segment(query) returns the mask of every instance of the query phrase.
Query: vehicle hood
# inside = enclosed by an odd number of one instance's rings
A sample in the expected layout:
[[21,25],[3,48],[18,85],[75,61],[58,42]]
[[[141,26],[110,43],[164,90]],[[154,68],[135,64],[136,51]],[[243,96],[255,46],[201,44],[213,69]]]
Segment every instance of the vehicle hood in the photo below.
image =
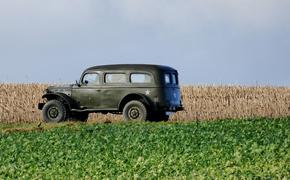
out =
[[70,85],[64,85],[60,86],[50,86],[46,89],[46,93],[61,93],[65,94],[69,96],[71,96],[72,86]]

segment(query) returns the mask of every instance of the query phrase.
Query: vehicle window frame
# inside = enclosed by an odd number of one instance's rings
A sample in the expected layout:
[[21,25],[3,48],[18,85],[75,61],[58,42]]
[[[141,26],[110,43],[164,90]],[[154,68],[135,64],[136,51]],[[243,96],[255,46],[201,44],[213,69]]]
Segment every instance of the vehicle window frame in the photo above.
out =
[[[81,84],[85,86],[100,86],[102,82],[101,78],[101,74],[97,72],[88,72],[84,73],[84,74],[81,79]],[[84,79],[86,75],[88,75],[89,74],[94,74],[98,75],[99,82],[97,83],[99,84],[88,84],[84,82]]]
[[[151,73],[145,72],[132,72],[130,73],[128,79],[129,77],[129,83],[134,84],[153,84],[154,82],[154,77]],[[148,75],[150,78],[150,82],[132,82],[132,75],[136,75],[134,74],[139,75]]]
[[[103,80],[104,84],[111,85],[120,84],[120,85],[124,84],[128,84],[128,74],[125,72],[105,72],[103,76],[104,76],[104,79]],[[107,82],[107,75],[109,75],[110,74],[120,74],[125,75],[125,82]]]

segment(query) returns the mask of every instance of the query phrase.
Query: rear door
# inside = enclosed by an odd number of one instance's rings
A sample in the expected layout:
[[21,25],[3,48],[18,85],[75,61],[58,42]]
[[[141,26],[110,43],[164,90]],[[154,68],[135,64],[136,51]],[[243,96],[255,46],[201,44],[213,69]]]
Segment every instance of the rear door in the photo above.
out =
[[128,88],[130,88],[128,83],[128,74],[124,72],[119,72],[115,71],[117,72],[105,72],[104,75],[104,85],[101,91],[102,93],[102,101],[103,103],[99,106],[103,109],[113,110],[117,110],[122,97],[124,97],[128,90]]
[[164,75],[164,80],[165,86],[164,91],[165,98],[167,103],[169,103],[169,106],[174,107],[180,107],[181,105],[181,95],[178,78],[178,73],[176,72],[165,72]]

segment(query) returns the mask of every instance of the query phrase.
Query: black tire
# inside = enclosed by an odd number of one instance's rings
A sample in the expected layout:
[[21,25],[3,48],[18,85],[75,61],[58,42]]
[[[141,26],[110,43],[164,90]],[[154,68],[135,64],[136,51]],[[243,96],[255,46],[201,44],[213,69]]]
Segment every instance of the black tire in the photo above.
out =
[[125,105],[125,106],[123,110],[123,115],[125,120],[128,121],[143,121],[147,120],[147,109],[145,105],[142,102],[134,100],[129,102]]
[[72,115],[71,116],[70,119],[73,120],[84,122],[87,122],[89,115],[89,113],[83,112],[74,112],[70,114]]
[[67,110],[64,104],[61,102],[57,100],[49,100],[44,106],[42,112],[43,118],[45,122],[53,123],[57,123],[66,120],[67,116]]

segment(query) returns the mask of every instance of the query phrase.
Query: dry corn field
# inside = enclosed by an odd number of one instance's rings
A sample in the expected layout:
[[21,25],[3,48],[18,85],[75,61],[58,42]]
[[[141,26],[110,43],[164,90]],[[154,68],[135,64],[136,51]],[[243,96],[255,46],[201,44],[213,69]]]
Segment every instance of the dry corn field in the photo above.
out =
[[[241,118],[264,117],[283,117],[290,116],[290,88],[286,87],[254,87],[232,86],[197,86],[193,87],[187,86],[182,88],[183,102],[185,107],[185,111],[177,113],[170,119],[173,121],[204,120],[212,120],[230,118]],[[0,122],[38,122],[42,121],[41,113],[37,108],[38,101],[40,103],[43,90],[49,85],[41,84],[0,84]],[[90,116],[89,121],[96,121],[101,122],[108,121],[118,121],[122,119],[122,116],[94,114]]]

